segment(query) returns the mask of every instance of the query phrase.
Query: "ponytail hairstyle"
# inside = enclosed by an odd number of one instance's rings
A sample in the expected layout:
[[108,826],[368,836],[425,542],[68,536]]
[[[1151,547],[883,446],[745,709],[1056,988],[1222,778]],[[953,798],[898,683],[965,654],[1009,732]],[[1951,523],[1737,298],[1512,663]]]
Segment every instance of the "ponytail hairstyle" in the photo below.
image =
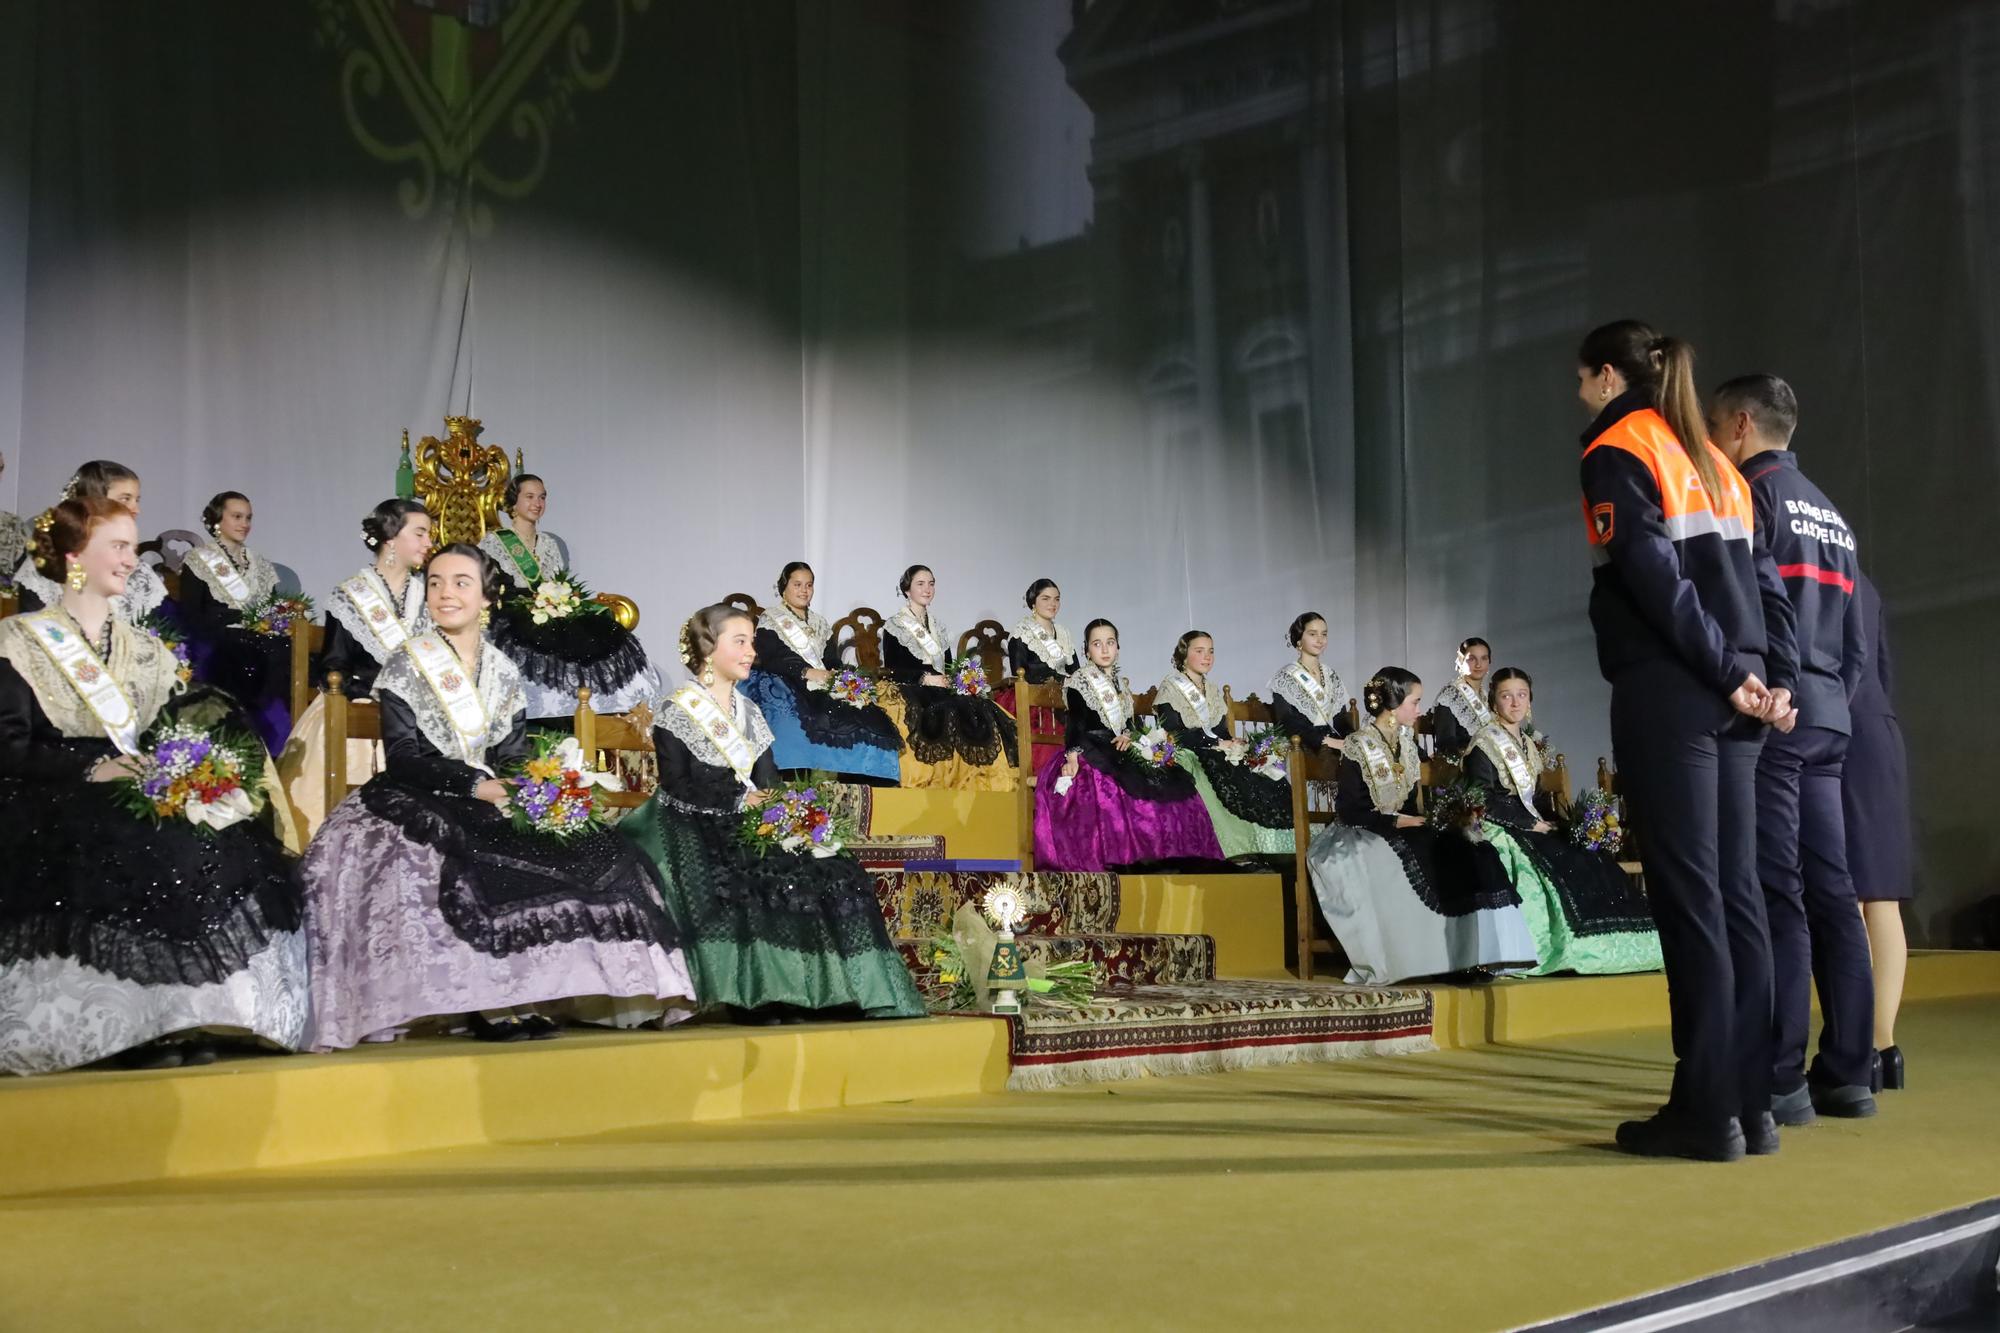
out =
[[482,596],[489,606],[498,607],[503,600],[510,585],[498,562],[477,546],[464,542],[453,542],[435,550],[427,557],[424,567],[426,583],[431,566],[440,558],[447,556],[458,556],[472,559],[480,570]]
[[1487,701],[1489,708],[1497,708],[1497,693],[1502,685],[1512,681],[1519,680],[1528,686],[1532,704],[1533,684],[1532,678],[1522,668],[1506,667],[1494,671],[1488,679]]
[[1619,371],[1631,388],[1645,391],[1692,463],[1711,501],[1721,494],[1721,482],[1708,442],[1706,423],[1694,379],[1694,347],[1680,338],[1660,334],[1639,320],[1620,320],[1592,330],[1584,339],[1578,353],[1578,365],[1594,372],[1607,365]]
[[527,482],[536,482],[542,484],[546,493],[546,483],[539,475],[527,472],[510,477],[504,490],[502,508],[512,515],[519,496],[520,489]]
[[727,623],[734,619],[751,620],[749,614],[741,608],[725,603],[715,603],[700,609],[685,622],[679,635],[679,650],[682,661],[690,673],[698,675],[712,654]]
[[136,471],[114,461],[100,459],[87,462],[76,471],[65,485],[62,498],[105,498],[110,487],[122,481],[139,481]]
[[1046,578],[1038,578],[1030,584],[1024,596],[1024,603],[1031,612],[1036,601],[1043,591],[1054,588],[1059,589],[1054,580]]
[[376,550],[401,533],[411,516],[428,513],[427,507],[415,499],[398,499],[381,501],[362,521],[361,529],[363,542],[371,551]]
[[1362,705],[1364,714],[1371,719],[1395,710],[1408,698],[1413,688],[1421,683],[1420,678],[1401,666],[1386,666],[1379,669],[1363,686]]
[[1326,617],[1315,611],[1307,611],[1297,616],[1291,623],[1287,632],[1287,643],[1295,649],[1300,645],[1304,634],[1310,623],[1316,620],[1324,622]]
[[217,527],[227,504],[231,501],[241,501],[249,505],[249,498],[241,492],[231,490],[218,493],[207,503],[202,512],[202,528],[213,537],[219,538]]
[[67,576],[67,556],[83,551],[96,527],[115,518],[132,518],[130,508],[99,496],[65,498],[35,517],[28,549],[38,573],[59,583]]
[[1190,648],[1197,639],[1207,638],[1212,640],[1213,636],[1199,629],[1190,629],[1181,635],[1177,641],[1172,656],[1174,670],[1185,671]]
[[899,580],[898,587],[900,595],[907,599],[916,576],[920,573],[934,573],[928,566],[920,564],[913,564],[904,571]]
[[794,574],[801,571],[813,573],[812,567],[806,562],[795,560],[786,563],[783,567],[775,585],[775,591],[782,602],[785,590]]

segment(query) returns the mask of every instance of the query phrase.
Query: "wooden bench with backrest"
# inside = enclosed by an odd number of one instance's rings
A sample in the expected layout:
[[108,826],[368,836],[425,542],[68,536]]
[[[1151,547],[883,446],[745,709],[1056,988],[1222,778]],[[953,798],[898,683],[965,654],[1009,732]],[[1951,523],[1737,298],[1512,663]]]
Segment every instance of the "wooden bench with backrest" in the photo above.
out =
[[347,768],[347,740],[361,740],[379,743],[382,739],[380,707],[371,699],[349,700],[342,689],[343,677],[338,671],[328,674],[325,688],[324,807],[329,815],[359,783],[350,783]]
[[1016,707],[1016,761],[1018,777],[1016,792],[1019,856],[1023,873],[1034,871],[1034,804],[1038,779],[1033,763],[1033,747],[1036,742],[1059,747],[1067,743],[1066,733],[1052,724],[1065,704],[1063,682],[1057,681],[1035,684],[1018,676],[1011,679]]
[[974,656],[980,661],[990,685],[998,692],[1008,671],[1005,650],[1007,631],[997,620],[983,618],[959,636],[956,657]]
[[872,607],[861,606],[831,624],[830,630],[839,660],[848,661],[858,670],[870,675],[879,675],[882,669],[881,640],[883,616]]
[[1634,822],[1630,802],[1620,789],[1616,768],[1601,756],[1597,764],[1597,787],[1607,795],[1618,798],[1623,830],[1623,840],[1618,864],[1643,887],[1643,856],[1642,841]]
[[[596,714],[589,707],[590,690],[580,686],[577,711],[574,716],[574,732],[586,762],[602,772],[620,772],[614,756],[622,751],[653,755],[655,748],[652,732],[655,719],[651,706],[642,704],[624,713]],[[616,809],[633,809],[644,805],[651,797],[650,789],[628,783],[625,790],[610,792],[599,789],[596,794],[597,803]],[[628,766],[625,771],[644,770],[646,765]]]
[[[1297,736],[1287,737],[1286,764],[1290,784],[1294,841],[1292,933],[1300,980],[1311,980],[1315,974],[1317,957],[1326,957],[1331,968],[1344,961],[1344,954],[1330,933],[1317,929],[1320,919],[1310,879],[1308,857],[1315,827],[1337,820],[1324,785],[1315,793],[1313,784],[1329,784],[1337,778],[1338,752],[1323,749],[1310,754]],[[1277,723],[1271,706],[1254,693],[1239,701],[1227,685],[1223,690],[1229,734],[1242,738],[1240,728],[1245,725],[1275,730]]]

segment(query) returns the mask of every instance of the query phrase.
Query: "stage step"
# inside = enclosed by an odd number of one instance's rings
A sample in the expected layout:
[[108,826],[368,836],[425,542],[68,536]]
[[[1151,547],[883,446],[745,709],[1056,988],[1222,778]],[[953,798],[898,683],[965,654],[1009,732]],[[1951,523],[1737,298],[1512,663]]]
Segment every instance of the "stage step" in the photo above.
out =
[[[1045,965],[1081,961],[1094,965],[1100,989],[1141,986],[1191,985],[1214,979],[1214,944],[1208,937],[1190,935],[1093,933],[1061,935],[1016,935],[1016,939],[1028,963]],[[935,969],[929,965],[930,939],[899,938],[894,941],[920,985],[929,988],[935,983]]]

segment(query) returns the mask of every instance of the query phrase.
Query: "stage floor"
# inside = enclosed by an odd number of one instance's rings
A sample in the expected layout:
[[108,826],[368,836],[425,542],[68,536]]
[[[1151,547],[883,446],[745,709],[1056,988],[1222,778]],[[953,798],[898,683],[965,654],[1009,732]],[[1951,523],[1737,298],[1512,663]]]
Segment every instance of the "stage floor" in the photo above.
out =
[[1911,1059],[1913,1090],[1885,1095],[1879,1118],[1787,1132],[1780,1155],[1725,1166],[1633,1160],[1607,1148],[1611,1125],[1657,1104],[1668,1076],[1664,1033],[1656,1029],[1486,1044],[1414,1056],[819,1112],[584,1139],[463,1150],[0,1200],[0,1326],[8,1329],[259,1328],[536,1330],[617,1327],[949,1328],[1015,1320],[1072,1327],[1499,1329],[1573,1312],[2000,1194],[1998,997],[1925,1001],[1906,1010],[1899,1035]]

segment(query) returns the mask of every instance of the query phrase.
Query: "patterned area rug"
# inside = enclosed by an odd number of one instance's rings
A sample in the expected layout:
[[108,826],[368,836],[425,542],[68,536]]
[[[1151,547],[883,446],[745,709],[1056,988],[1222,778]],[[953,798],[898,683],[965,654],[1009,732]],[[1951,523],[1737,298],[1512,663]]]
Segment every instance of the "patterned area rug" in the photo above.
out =
[[852,845],[858,861],[868,869],[898,867],[908,861],[941,859],[947,851],[943,836],[875,835],[872,831],[873,788],[864,784],[824,783],[821,787],[822,796],[834,814],[851,817],[858,836]]

